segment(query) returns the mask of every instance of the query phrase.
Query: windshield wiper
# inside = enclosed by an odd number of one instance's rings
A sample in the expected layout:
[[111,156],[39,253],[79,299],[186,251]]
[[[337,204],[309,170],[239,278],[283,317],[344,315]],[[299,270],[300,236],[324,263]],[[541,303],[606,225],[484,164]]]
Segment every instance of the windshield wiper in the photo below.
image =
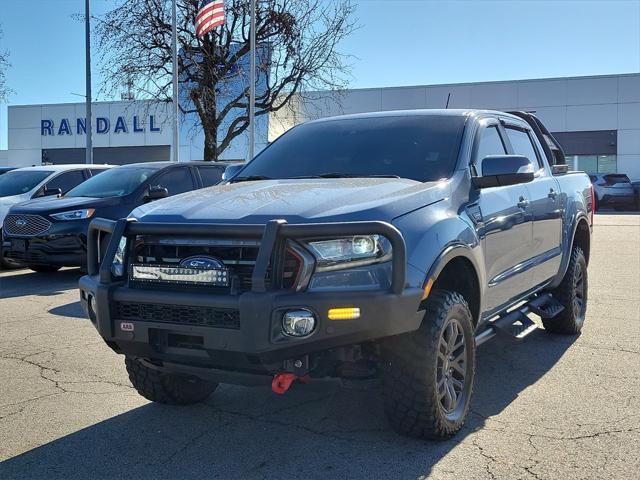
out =
[[248,181],[250,181],[271,180],[272,178],[267,176],[259,175],[252,175],[248,176],[244,176],[230,179],[230,183],[234,183]]

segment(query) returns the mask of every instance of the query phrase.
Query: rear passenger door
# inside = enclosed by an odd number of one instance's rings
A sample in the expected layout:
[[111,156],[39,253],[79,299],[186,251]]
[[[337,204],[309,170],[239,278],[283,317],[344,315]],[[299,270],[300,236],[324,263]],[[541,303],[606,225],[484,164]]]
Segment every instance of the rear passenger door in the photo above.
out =
[[524,185],[526,190],[533,222],[532,229],[531,262],[530,266],[533,284],[538,285],[555,276],[559,270],[561,259],[562,224],[563,198],[561,194],[559,184],[542,158],[544,154],[529,127],[519,123],[511,123],[505,122],[504,127],[509,146],[510,153],[526,156],[533,163],[535,172],[535,179],[531,182]]
[[167,188],[170,197],[171,196],[194,190],[196,187],[190,166],[173,167],[162,173],[151,182],[152,186],[158,185]]
[[[471,215],[475,222],[478,235],[484,245],[485,268],[488,284],[486,299],[486,311],[493,310],[517,298],[531,287],[531,274],[520,267],[531,257],[532,226],[527,211],[527,189],[522,184],[478,189],[477,207],[471,204],[469,208],[479,208],[479,212],[475,211],[476,215]],[[506,144],[502,137],[501,126],[496,118],[483,120],[475,140],[473,159],[477,175],[482,175],[482,159],[489,155],[503,155],[507,153]]]

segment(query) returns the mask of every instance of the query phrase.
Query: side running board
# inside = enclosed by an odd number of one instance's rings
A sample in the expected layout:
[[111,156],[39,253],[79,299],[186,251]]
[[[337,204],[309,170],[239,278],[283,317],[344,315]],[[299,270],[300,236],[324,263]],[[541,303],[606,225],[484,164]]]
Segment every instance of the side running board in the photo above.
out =
[[489,322],[486,329],[477,335],[475,339],[477,346],[498,335],[520,342],[527,336],[537,329],[537,325],[528,317],[528,313],[533,313],[541,317],[546,319],[554,317],[565,308],[549,294],[544,294],[535,298],[517,309],[502,315],[493,321]]

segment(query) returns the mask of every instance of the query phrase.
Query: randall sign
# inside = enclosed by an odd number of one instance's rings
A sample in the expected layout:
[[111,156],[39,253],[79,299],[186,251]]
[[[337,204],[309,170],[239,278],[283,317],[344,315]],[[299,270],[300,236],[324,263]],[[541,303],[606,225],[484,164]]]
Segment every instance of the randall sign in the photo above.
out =
[[[154,115],[147,115],[148,122],[146,122],[137,115],[130,118],[123,116],[119,116],[113,121],[107,117],[96,117],[93,131],[99,134],[107,134],[112,131],[114,133],[135,133],[133,134],[144,133],[147,129],[147,124],[149,132],[161,132]],[[86,134],[86,118],[76,118],[74,121],[67,118],[63,118],[58,121],[47,119],[41,120],[40,132],[41,136],[80,135]]]

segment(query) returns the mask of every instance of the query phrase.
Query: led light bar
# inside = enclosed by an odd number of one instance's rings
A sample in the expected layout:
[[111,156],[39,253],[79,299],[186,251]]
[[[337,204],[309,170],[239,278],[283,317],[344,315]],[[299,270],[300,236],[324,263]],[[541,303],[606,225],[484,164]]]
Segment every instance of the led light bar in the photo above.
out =
[[211,286],[224,287],[229,286],[229,273],[227,268],[192,268],[152,265],[133,264],[131,267],[130,279],[135,281],[157,283],[186,284],[207,285]]

